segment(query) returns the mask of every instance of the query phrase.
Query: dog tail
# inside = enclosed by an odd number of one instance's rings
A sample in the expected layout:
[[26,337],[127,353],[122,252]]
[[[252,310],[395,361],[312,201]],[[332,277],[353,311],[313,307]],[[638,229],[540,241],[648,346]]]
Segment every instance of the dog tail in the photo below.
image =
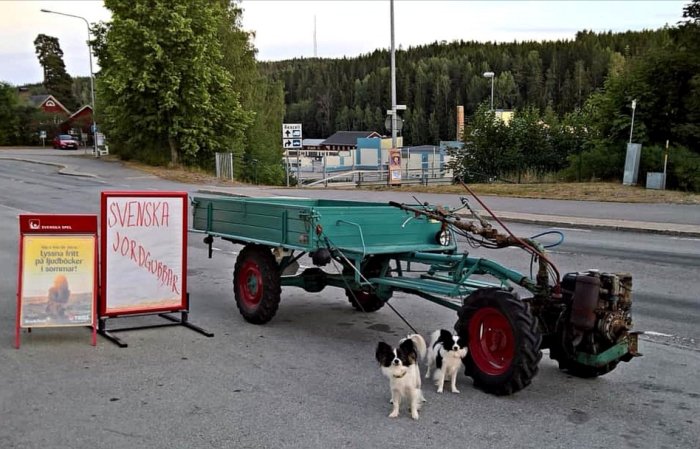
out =
[[438,329],[431,334],[430,343],[430,347],[432,348],[438,340],[439,339],[441,334],[441,330],[439,329]]
[[406,339],[412,340],[415,346],[419,356],[419,359],[424,359],[426,354],[427,349],[425,340],[423,338],[420,334],[409,334]]

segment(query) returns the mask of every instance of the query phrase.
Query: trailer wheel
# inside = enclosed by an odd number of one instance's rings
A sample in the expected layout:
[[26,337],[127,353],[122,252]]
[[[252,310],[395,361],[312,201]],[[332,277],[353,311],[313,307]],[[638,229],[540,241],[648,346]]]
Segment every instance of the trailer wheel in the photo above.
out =
[[515,294],[499,289],[479,289],[465,299],[463,307],[458,312],[459,319],[455,325],[455,330],[459,335],[467,337],[469,350],[467,356],[463,359],[466,374],[472,377],[476,387],[488,393],[498,395],[508,395],[516,392],[529,385],[538,371],[538,364],[542,356],[540,346],[542,338],[537,328],[537,320],[530,312],[528,304],[519,300]]
[[376,311],[380,309],[384,306],[385,302],[375,294],[364,290],[352,290],[346,289],[346,295],[352,307],[358,311],[367,313]]
[[[375,293],[371,291],[360,289],[351,290],[346,288],[345,291],[348,300],[353,308],[358,311],[367,313],[374,312],[384,307],[385,301]],[[380,275],[384,264],[386,260],[379,257],[374,256],[367,261],[361,274],[366,278],[376,277]],[[347,269],[345,273],[351,273]]]
[[241,314],[246,321],[255,324],[263,324],[271,320],[277,311],[281,295],[280,272],[279,267],[269,248],[261,245],[249,244],[239,253],[234,270],[233,286],[236,303]]

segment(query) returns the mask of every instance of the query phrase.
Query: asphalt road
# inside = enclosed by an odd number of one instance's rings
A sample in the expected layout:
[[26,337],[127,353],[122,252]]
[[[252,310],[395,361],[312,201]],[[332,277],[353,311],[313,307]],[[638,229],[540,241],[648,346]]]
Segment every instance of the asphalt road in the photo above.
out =
[[[640,342],[643,356],[596,380],[582,380],[562,374],[545,355],[533,384],[512,397],[492,397],[472,388],[470,378],[459,377],[460,394],[438,394],[427,384],[424,389],[427,400],[417,423],[405,416],[390,421],[389,388],[373,359],[377,340],[393,343],[410,331],[388,307],[372,314],[353,312],[342,291],[329,288],[315,295],[296,289],[284,289],[278,315],[265,326],[251,326],[237,314],[231,289],[232,270],[239,247],[217,240],[214,258],[209,260],[200,235],[190,233],[188,278],[193,322],[216,334],[212,339],[179,327],[120,333],[130,346],[123,350],[101,338],[95,348],[91,346],[87,329],[40,329],[24,334],[20,351],[13,348],[17,269],[17,213],[99,213],[100,190],[185,190],[193,193],[200,187],[175,184],[122,168],[119,164],[73,158],[71,166],[88,169],[98,177],[59,176],[56,167],[0,159],[0,241],[4,269],[0,271],[0,448],[221,448],[225,447],[374,448],[472,447],[476,448],[571,447],[699,448],[700,383],[696,380],[700,365],[699,337],[700,300],[697,289],[700,243],[699,239],[619,232],[565,229],[566,239],[552,254],[562,272],[590,268],[634,273],[636,328],[654,332]],[[423,334],[455,324],[455,313],[417,298],[397,293],[391,303]],[[530,260],[513,249],[482,254],[525,272]],[[511,224],[516,233],[530,236],[545,229],[535,225]],[[154,317],[121,319],[128,326],[153,322]],[[49,156],[55,163],[67,156]]]

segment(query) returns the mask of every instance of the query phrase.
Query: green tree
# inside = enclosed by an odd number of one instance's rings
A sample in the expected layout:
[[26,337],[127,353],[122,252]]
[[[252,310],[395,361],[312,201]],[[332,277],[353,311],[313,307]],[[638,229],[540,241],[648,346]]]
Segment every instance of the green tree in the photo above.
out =
[[43,84],[47,91],[57,99],[72,112],[77,108],[77,102],[73,94],[72,86],[73,82],[66,70],[62,51],[59,43],[58,38],[42,34],[39,34],[34,42],[36,52],[39,62],[43,69],[44,80]]
[[[284,90],[282,82],[271,80],[262,73],[255,60],[256,50],[251,42],[252,37],[251,33],[244,31],[241,24],[242,11],[236,3],[221,0],[224,16],[218,31],[218,38],[221,43],[223,57],[222,64],[231,77],[232,85],[239,94],[240,101],[244,111],[252,111],[252,121],[245,131],[244,141],[228,150],[233,153],[235,158],[234,173],[238,179],[254,180],[257,173],[257,182],[272,184],[280,184],[284,179],[284,169],[281,164],[282,154],[280,135],[285,112],[284,99]],[[257,161],[258,167],[251,167],[252,161]]]
[[243,109],[231,75],[222,64],[222,47],[218,36],[220,24],[228,18],[222,3],[205,0],[105,0],[105,6],[112,11],[112,22],[106,27],[95,29],[97,52],[102,69],[98,78],[98,111],[102,111],[101,121],[118,151],[125,155],[186,164],[213,165],[213,153],[230,149],[242,144],[245,131],[252,121],[252,115]]
[[0,145],[10,145],[16,143],[17,137],[18,118],[16,114],[18,103],[17,94],[15,89],[7,83],[0,82]]
[[490,102],[479,106],[471,121],[465,128],[465,145],[463,149],[453,151],[453,158],[449,166],[467,181],[485,181],[517,169],[521,162],[521,158],[512,145],[510,129],[503,121],[497,118],[494,111],[490,110]]

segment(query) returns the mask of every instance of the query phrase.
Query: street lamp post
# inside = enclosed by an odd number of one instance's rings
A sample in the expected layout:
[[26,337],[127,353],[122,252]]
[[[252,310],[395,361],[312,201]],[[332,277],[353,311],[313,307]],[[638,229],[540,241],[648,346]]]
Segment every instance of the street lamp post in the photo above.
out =
[[495,73],[493,72],[486,72],[482,75],[486,78],[490,78],[491,80],[491,106],[490,108],[493,112],[494,108],[494,81]]
[[41,9],[41,12],[76,18],[83,20],[87,27],[88,35],[88,39],[87,43],[89,52],[90,76],[90,83],[92,107],[92,124],[93,142],[94,154],[97,158],[98,154],[97,143],[96,135],[97,131],[95,119],[96,110],[95,105],[94,78],[92,60],[92,48],[90,44],[90,23],[83,17],[75,15],[53,11],[45,9]]
[[631,106],[632,108],[632,113],[631,124],[629,141],[630,145],[632,143],[633,131],[634,123],[634,119],[636,107],[636,99],[634,99]]

